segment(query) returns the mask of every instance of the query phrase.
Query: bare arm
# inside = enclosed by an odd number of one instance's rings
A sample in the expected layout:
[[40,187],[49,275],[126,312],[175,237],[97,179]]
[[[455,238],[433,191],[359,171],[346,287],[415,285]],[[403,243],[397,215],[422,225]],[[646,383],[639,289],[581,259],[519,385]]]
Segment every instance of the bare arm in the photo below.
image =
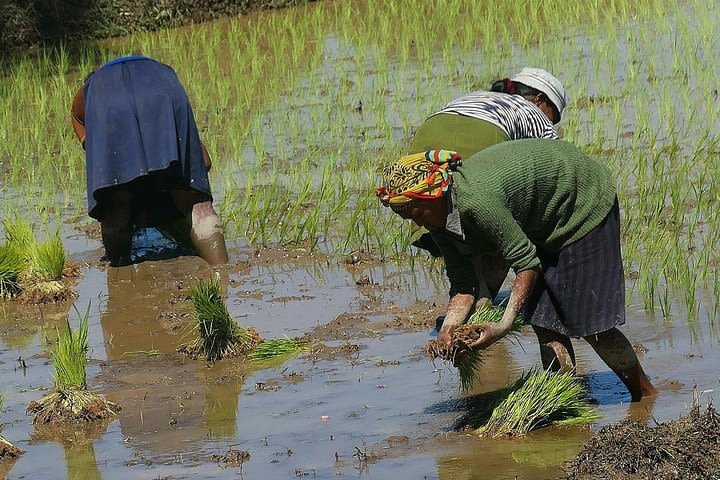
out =
[[201,145],[204,163],[206,167],[206,171],[210,171],[212,164],[208,151],[204,144],[201,141]]
[[75,132],[84,149],[86,136],[84,114],[84,87],[81,87],[73,98],[71,110],[71,121]]
[[503,337],[509,332],[519,313],[522,309],[531,293],[540,274],[538,270],[530,269],[518,273],[512,287],[509,301],[501,320],[498,324],[477,325],[476,328],[481,335],[477,341],[469,346],[473,349],[484,349]]
[[446,315],[438,336],[438,341],[441,345],[445,344],[449,345],[451,341],[451,335],[453,330],[466,322],[474,307],[475,301],[475,296],[471,294],[466,294],[458,293],[451,297],[447,308]]

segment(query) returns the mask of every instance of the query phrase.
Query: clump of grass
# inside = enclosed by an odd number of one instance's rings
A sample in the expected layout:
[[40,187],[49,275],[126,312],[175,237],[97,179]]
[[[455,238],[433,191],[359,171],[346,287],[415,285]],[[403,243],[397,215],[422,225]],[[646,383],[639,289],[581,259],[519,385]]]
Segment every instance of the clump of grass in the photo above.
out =
[[577,376],[572,372],[561,373],[544,370],[532,369],[498,395],[496,402],[490,416],[484,424],[475,431],[478,435],[489,437],[512,436],[524,435],[533,430],[551,425],[571,425],[587,423],[597,419],[598,415],[590,403],[584,388]]
[[104,396],[87,391],[86,371],[86,360],[89,314],[89,307],[80,319],[80,324],[77,330],[73,331],[68,319],[66,329],[58,332],[58,344],[52,358],[52,364],[55,370],[54,381],[54,391],[41,399],[30,403],[27,409],[28,413],[34,414],[33,424],[42,425],[54,423],[69,423],[86,422],[114,417],[121,410],[120,406],[105,399]]
[[11,297],[23,292],[22,299],[29,303],[44,303],[65,300],[72,296],[72,292],[66,283],[62,281],[63,272],[67,265],[65,249],[58,232],[46,241],[37,241],[30,223],[16,216],[11,220],[5,219],[3,223],[5,234],[6,244],[0,247],[0,297]]
[[25,300],[34,303],[42,303],[65,300],[71,296],[71,292],[68,286],[62,281],[63,273],[66,263],[66,254],[64,246],[58,234],[43,242],[35,242],[31,249],[28,269],[21,284],[24,290]]
[[29,260],[35,241],[34,231],[32,225],[27,221],[16,215],[11,219],[3,219],[3,225],[5,232],[5,237],[7,244],[12,245],[16,248],[19,255],[25,259]]
[[[458,369],[460,380],[460,389],[464,391],[469,390],[473,385],[481,366],[484,354],[484,350],[471,350],[468,345],[479,338],[477,333],[471,326],[500,322],[504,312],[504,307],[481,307],[472,315],[467,324],[457,328],[453,333],[450,347],[441,347],[435,339],[427,341],[426,353],[431,359],[440,358],[444,361],[455,364]],[[518,317],[511,328],[512,332],[519,331],[523,324],[522,319]]]
[[19,277],[25,267],[25,262],[14,245],[8,244],[0,245],[0,298],[8,298],[17,294],[20,290]]
[[300,340],[285,337],[266,340],[258,344],[250,353],[250,358],[259,361],[268,360],[280,358],[287,359],[298,354],[302,351],[308,349],[308,344]]
[[66,261],[66,254],[64,246],[58,234],[43,242],[38,242],[35,244],[31,258],[31,271],[36,280],[42,282],[56,281],[61,280]]
[[[0,460],[7,457],[12,458],[16,457],[24,453],[24,451],[16,447],[2,437],[0,429]],[[4,407],[5,393],[0,393],[0,413],[4,412]]]
[[216,361],[226,357],[246,355],[261,341],[260,337],[254,329],[241,327],[230,315],[224,303],[218,278],[210,280],[201,280],[191,289],[191,295],[196,323],[195,322],[196,338],[189,344],[180,346],[178,350],[194,358],[203,356],[209,361]]

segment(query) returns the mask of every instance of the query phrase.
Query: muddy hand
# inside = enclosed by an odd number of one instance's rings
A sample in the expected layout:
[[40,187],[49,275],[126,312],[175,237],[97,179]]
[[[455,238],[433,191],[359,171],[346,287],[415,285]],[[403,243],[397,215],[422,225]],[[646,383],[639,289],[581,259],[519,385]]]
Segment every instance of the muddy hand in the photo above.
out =
[[485,324],[481,325],[474,325],[472,326],[478,335],[477,339],[468,344],[469,350],[478,350],[487,348],[505,335],[507,332],[497,324]]
[[449,349],[452,345],[452,337],[453,331],[459,326],[455,325],[443,325],[440,329],[437,339],[438,345],[442,348]]

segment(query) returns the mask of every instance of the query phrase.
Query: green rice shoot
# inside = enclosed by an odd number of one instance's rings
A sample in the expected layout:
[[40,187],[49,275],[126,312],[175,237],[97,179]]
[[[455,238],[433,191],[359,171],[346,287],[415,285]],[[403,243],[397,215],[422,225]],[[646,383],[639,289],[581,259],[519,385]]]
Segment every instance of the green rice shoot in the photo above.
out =
[[[478,373],[482,365],[482,359],[484,355],[484,350],[475,350],[465,354],[459,361],[457,366],[460,379],[460,389],[463,391],[469,391],[473,386]],[[481,307],[472,315],[467,324],[469,325],[495,323],[500,322],[504,313],[504,307],[499,306],[497,307]],[[521,317],[519,315],[511,327],[511,332],[516,332],[520,330],[523,325]]]
[[260,361],[278,358],[286,359],[296,355],[308,348],[307,344],[298,340],[285,337],[283,338],[276,338],[267,340],[262,342],[255,347],[249,355],[252,360]]
[[31,273],[36,281],[41,282],[59,281],[62,277],[62,273],[66,262],[66,255],[64,246],[58,234],[56,234],[49,239],[42,242],[37,242],[34,246],[31,258]]
[[10,244],[0,245],[0,299],[10,297],[14,295],[20,291],[19,282],[19,277],[25,267],[26,262],[18,252],[17,246]]
[[20,255],[28,259],[35,244],[35,239],[33,227],[28,221],[21,218],[16,214],[12,219],[3,219],[3,225],[7,244],[14,245]]
[[226,356],[247,352],[251,348],[255,338],[251,331],[242,327],[231,317],[223,300],[218,278],[210,280],[201,280],[191,289],[191,296],[195,315],[198,338],[188,347],[188,353],[202,355],[209,361],[219,360]]
[[585,389],[574,372],[559,373],[547,370],[533,369],[523,375],[514,383],[499,394],[491,414],[486,423],[476,430],[477,434],[488,437],[517,436],[526,434],[533,430],[551,425],[577,425],[591,422],[600,417],[589,401]]
[[88,337],[90,304],[82,315],[77,311],[80,320],[78,328],[73,331],[68,319],[66,324],[67,328],[58,332],[58,343],[51,361],[55,371],[54,382],[55,390],[28,405],[27,412],[34,415],[33,423],[40,426],[53,423],[69,423],[86,422],[114,417],[121,410],[120,406],[108,400],[102,395],[87,391],[86,362],[86,355],[88,348]]
[[52,359],[52,364],[55,370],[55,376],[54,380],[56,389],[61,391],[66,390],[85,390],[87,386],[86,379],[86,353],[88,349],[88,339],[89,305],[84,314],[80,316],[80,323],[78,328],[75,332],[70,325],[69,318],[66,322],[66,329],[58,332],[58,344]]

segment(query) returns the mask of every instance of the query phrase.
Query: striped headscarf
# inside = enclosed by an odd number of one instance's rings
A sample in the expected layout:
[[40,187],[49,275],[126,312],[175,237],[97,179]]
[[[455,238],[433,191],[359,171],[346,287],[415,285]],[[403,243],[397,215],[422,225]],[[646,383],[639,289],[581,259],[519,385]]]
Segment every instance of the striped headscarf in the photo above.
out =
[[430,199],[439,198],[447,190],[451,180],[451,170],[461,163],[461,157],[457,152],[445,150],[430,150],[425,152],[404,156],[383,168],[381,172],[382,184],[375,192],[385,206],[401,206],[409,203],[416,199]]

